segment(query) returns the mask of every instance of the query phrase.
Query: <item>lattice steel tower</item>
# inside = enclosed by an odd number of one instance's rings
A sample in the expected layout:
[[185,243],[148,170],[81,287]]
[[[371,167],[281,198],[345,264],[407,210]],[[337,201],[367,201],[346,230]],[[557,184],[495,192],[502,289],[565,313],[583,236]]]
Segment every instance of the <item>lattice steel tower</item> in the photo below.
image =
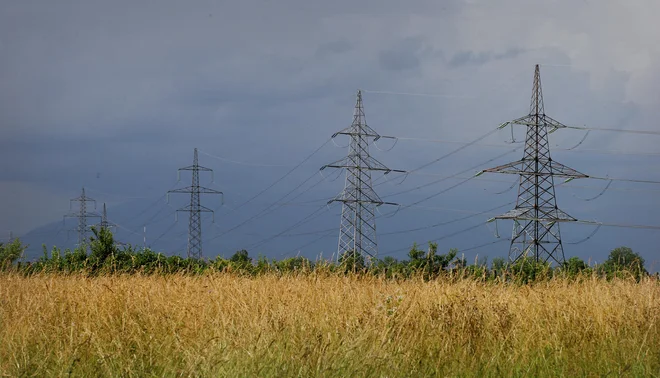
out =
[[70,209],[73,202],[79,202],[79,211],[76,213],[71,213],[64,216],[64,220],[67,218],[78,218],[78,227],[70,231],[78,231],[78,246],[81,248],[87,244],[87,240],[86,238],[88,229],[87,218],[97,218],[101,217],[97,214],[88,212],[86,202],[93,202],[96,207],[96,201],[91,198],[86,196],[84,187],[83,186],[81,196],[70,200]]
[[103,229],[107,229],[116,228],[115,224],[108,221],[107,214],[106,205],[107,204],[103,203],[103,209],[101,217],[101,221],[99,224],[99,228]]
[[391,205],[396,205],[395,203],[385,202],[376,194],[372,186],[371,171],[381,171],[386,174],[392,172],[406,172],[399,170],[392,170],[370,156],[368,147],[371,140],[375,141],[382,137],[366,124],[362,100],[362,93],[358,90],[352,125],[345,129],[334,134],[333,138],[339,135],[346,135],[350,136],[349,151],[347,157],[333,163],[323,166],[321,170],[328,168],[344,168],[346,172],[345,186],[343,192],[327,203],[342,202],[342,210],[338,246],[338,258],[353,253],[355,258],[359,254],[368,260],[377,256],[377,246],[375,216],[376,207],[384,204]]
[[202,258],[202,241],[201,212],[209,212],[214,214],[213,210],[201,205],[200,200],[200,194],[223,194],[222,192],[212,189],[199,186],[199,171],[207,171],[213,173],[211,169],[204,167],[198,165],[198,151],[195,147],[193,165],[178,169],[178,175],[182,171],[192,171],[192,185],[187,187],[168,191],[168,197],[170,193],[190,193],[190,204],[178,210],[190,213],[187,251],[188,257],[198,258]]
[[549,147],[548,134],[566,126],[546,115],[544,111],[539,65],[535,66],[533,90],[529,115],[501,124],[500,129],[512,124],[527,126],[524,155],[521,160],[482,171],[515,174],[520,176],[519,192],[516,207],[512,210],[494,219],[512,219],[514,224],[508,260],[515,262],[523,256],[527,256],[539,262],[545,262],[552,260],[561,265],[565,260],[559,226],[559,222],[569,222],[578,220],[557,208],[554,184],[554,177],[562,177],[567,179],[584,178],[588,176],[552,160]]

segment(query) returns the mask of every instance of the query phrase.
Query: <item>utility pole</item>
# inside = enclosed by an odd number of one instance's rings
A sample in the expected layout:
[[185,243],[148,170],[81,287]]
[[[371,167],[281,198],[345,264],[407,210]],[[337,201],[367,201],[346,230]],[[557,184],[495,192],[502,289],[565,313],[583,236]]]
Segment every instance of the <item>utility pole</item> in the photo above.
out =
[[367,125],[362,100],[362,93],[358,89],[353,121],[351,126],[336,133],[332,137],[334,138],[339,135],[346,135],[350,137],[349,149],[347,157],[333,163],[323,166],[321,170],[328,168],[338,168],[346,170],[346,176],[344,190],[328,203],[342,202],[342,209],[338,245],[338,258],[352,255],[355,259],[359,255],[368,260],[377,257],[377,245],[375,216],[376,208],[381,205],[398,205],[391,202],[385,202],[377,195],[372,186],[371,171],[381,171],[387,174],[391,172],[406,172],[401,170],[392,170],[370,156],[368,147],[371,140],[375,141],[382,137],[377,132]]
[[193,165],[178,169],[178,175],[183,171],[192,171],[192,185],[187,187],[168,191],[168,199],[170,193],[185,193],[190,194],[190,204],[178,210],[190,213],[187,251],[188,257],[202,259],[202,243],[201,212],[210,212],[214,215],[214,211],[201,205],[200,200],[200,194],[218,194],[223,195],[221,191],[199,186],[199,171],[206,171],[211,172],[213,178],[213,172],[210,168],[203,167],[198,164],[198,152],[196,147],[194,153]]
[[87,218],[96,218],[100,217],[99,214],[87,212],[87,202],[93,202],[96,207],[96,200],[86,196],[84,187],[83,186],[81,196],[70,200],[70,208],[72,208],[73,202],[79,202],[79,211],[76,213],[71,213],[64,216],[64,220],[67,218],[78,218],[78,227],[69,231],[77,231],[78,235],[78,247],[86,249],[87,241],[86,237],[88,229],[88,225]]
[[557,208],[554,183],[554,177],[562,177],[567,181],[577,178],[587,178],[588,176],[551,159],[548,134],[567,126],[546,115],[544,111],[539,65],[535,66],[533,90],[529,115],[501,124],[500,128],[515,124],[527,127],[524,155],[521,160],[485,170],[482,172],[490,172],[516,174],[520,176],[519,192],[515,209],[492,219],[512,219],[514,224],[509,254],[509,261],[514,262],[523,257],[533,258],[537,262],[545,262],[552,260],[560,265],[564,263],[565,259],[559,226],[559,222],[573,222],[578,220]]

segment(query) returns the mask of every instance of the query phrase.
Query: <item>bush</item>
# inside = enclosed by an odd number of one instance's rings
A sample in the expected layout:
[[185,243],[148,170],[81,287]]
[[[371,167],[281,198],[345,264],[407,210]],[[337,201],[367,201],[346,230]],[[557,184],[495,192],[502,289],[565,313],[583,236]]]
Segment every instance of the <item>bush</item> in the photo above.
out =
[[619,247],[612,250],[604,264],[601,267],[601,272],[606,274],[607,278],[631,276],[638,280],[644,275],[648,274],[644,266],[645,261],[640,255],[632,251],[632,249],[628,247]]
[[8,244],[4,244],[0,243],[0,270],[8,270],[12,267],[15,262],[23,256],[23,253],[27,247],[27,245],[23,245],[18,238]]

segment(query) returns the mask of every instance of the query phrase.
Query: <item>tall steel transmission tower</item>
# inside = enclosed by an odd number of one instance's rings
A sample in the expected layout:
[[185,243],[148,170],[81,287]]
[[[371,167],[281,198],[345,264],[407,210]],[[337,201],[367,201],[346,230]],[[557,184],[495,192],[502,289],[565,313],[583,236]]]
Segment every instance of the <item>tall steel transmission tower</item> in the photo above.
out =
[[70,208],[73,202],[79,202],[79,208],[78,212],[68,214],[64,216],[64,219],[69,218],[78,218],[78,227],[70,231],[77,231],[78,235],[78,246],[81,248],[86,248],[87,241],[86,238],[88,230],[88,225],[87,218],[99,218],[100,216],[95,213],[91,213],[87,211],[87,202],[93,202],[96,207],[96,201],[91,198],[86,196],[84,187],[83,186],[81,196],[70,200]]
[[515,124],[522,125],[527,127],[524,155],[521,160],[482,171],[520,175],[519,189],[516,207],[512,210],[493,219],[512,219],[514,224],[508,260],[514,262],[525,256],[533,259],[538,262],[545,262],[552,260],[561,265],[565,260],[559,226],[560,222],[578,221],[557,207],[554,183],[554,177],[560,177],[570,180],[577,178],[587,178],[588,176],[553,160],[550,155],[548,134],[566,126],[545,114],[541,84],[539,65],[535,66],[533,90],[529,115],[501,124],[500,128]]
[[389,169],[370,155],[368,147],[371,140],[375,141],[382,137],[366,124],[362,100],[362,93],[358,89],[353,121],[351,126],[336,133],[332,137],[340,135],[346,135],[350,136],[349,151],[347,157],[322,167],[321,171],[326,168],[344,168],[346,172],[345,186],[342,192],[328,203],[337,202],[342,202],[342,210],[338,246],[338,258],[352,255],[356,257],[360,255],[369,260],[377,256],[377,246],[375,216],[376,208],[381,205],[398,205],[391,202],[385,202],[377,195],[372,186],[371,171],[381,171],[385,173],[406,171]]
[[178,175],[182,171],[192,171],[192,185],[187,187],[168,191],[168,197],[170,193],[190,193],[190,204],[178,210],[190,213],[187,251],[188,257],[198,258],[202,258],[202,241],[201,212],[209,212],[214,214],[213,210],[201,205],[200,200],[200,194],[217,194],[224,195],[220,191],[200,186],[199,183],[199,171],[207,171],[213,173],[211,169],[198,165],[198,151],[195,147],[194,154],[193,165],[178,169]]

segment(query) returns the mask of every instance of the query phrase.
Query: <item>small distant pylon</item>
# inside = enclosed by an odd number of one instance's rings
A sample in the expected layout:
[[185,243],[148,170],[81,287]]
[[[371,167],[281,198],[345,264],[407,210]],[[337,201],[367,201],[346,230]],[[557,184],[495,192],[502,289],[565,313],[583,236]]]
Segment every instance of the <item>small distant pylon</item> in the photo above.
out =
[[199,171],[209,171],[213,176],[213,172],[210,168],[203,167],[198,164],[198,151],[195,147],[193,165],[178,169],[178,174],[182,171],[192,171],[192,185],[187,187],[168,191],[168,197],[170,193],[190,193],[190,204],[178,210],[190,213],[187,252],[188,257],[202,259],[202,241],[201,212],[210,212],[214,215],[214,211],[201,205],[200,200],[200,194],[217,194],[224,195],[221,191],[199,186]]
[[98,224],[99,228],[104,229],[114,229],[116,230],[117,225],[109,221],[108,220],[106,207],[106,203],[103,203],[103,209],[101,217],[101,222]]
[[366,123],[361,91],[358,90],[352,125],[345,129],[334,134],[333,138],[339,135],[346,135],[350,136],[349,151],[347,157],[333,163],[323,166],[321,170],[328,168],[338,168],[346,170],[345,186],[343,192],[327,203],[342,202],[342,210],[338,244],[338,250],[337,259],[351,254],[354,258],[360,255],[367,260],[371,260],[377,256],[377,245],[375,216],[377,207],[381,205],[398,205],[391,202],[385,202],[377,195],[372,186],[371,171],[381,171],[385,173],[396,172],[404,173],[406,171],[390,169],[369,155],[369,146],[370,140],[375,141],[382,137]]
[[88,225],[87,218],[99,218],[100,216],[95,213],[91,213],[87,211],[87,202],[93,202],[96,207],[96,200],[86,196],[84,187],[83,186],[81,196],[70,200],[70,209],[73,202],[79,202],[79,211],[77,212],[64,215],[64,220],[67,218],[78,218],[78,227],[69,231],[76,231],[78,234],[78,244],[79,248],[86,248],[87,242],[86,238],[88,230]]
[[482,172],[494,172],[520,175],[520,180],[518,197],[515,209],[492,219],[512,219],[514,224],[508,260],[514,262],[525,256],[539,262],[545,262],[552,260],[560,265],[564,263],[565,259],[559,226],[559,222],[573,222],[578,220],[557,208],[554,183],[554,177],[564,177],[567,181],[577,178],[587,178],[588,176],[553,160],[550,156],[548,134],[567,126],[544,114],[544,108],[539,65],[535,66],[533,90],[529,115],[501,124],[500,129],[513,124],[523,125],[527,127],[524,155],[521,160],[485,170]]

